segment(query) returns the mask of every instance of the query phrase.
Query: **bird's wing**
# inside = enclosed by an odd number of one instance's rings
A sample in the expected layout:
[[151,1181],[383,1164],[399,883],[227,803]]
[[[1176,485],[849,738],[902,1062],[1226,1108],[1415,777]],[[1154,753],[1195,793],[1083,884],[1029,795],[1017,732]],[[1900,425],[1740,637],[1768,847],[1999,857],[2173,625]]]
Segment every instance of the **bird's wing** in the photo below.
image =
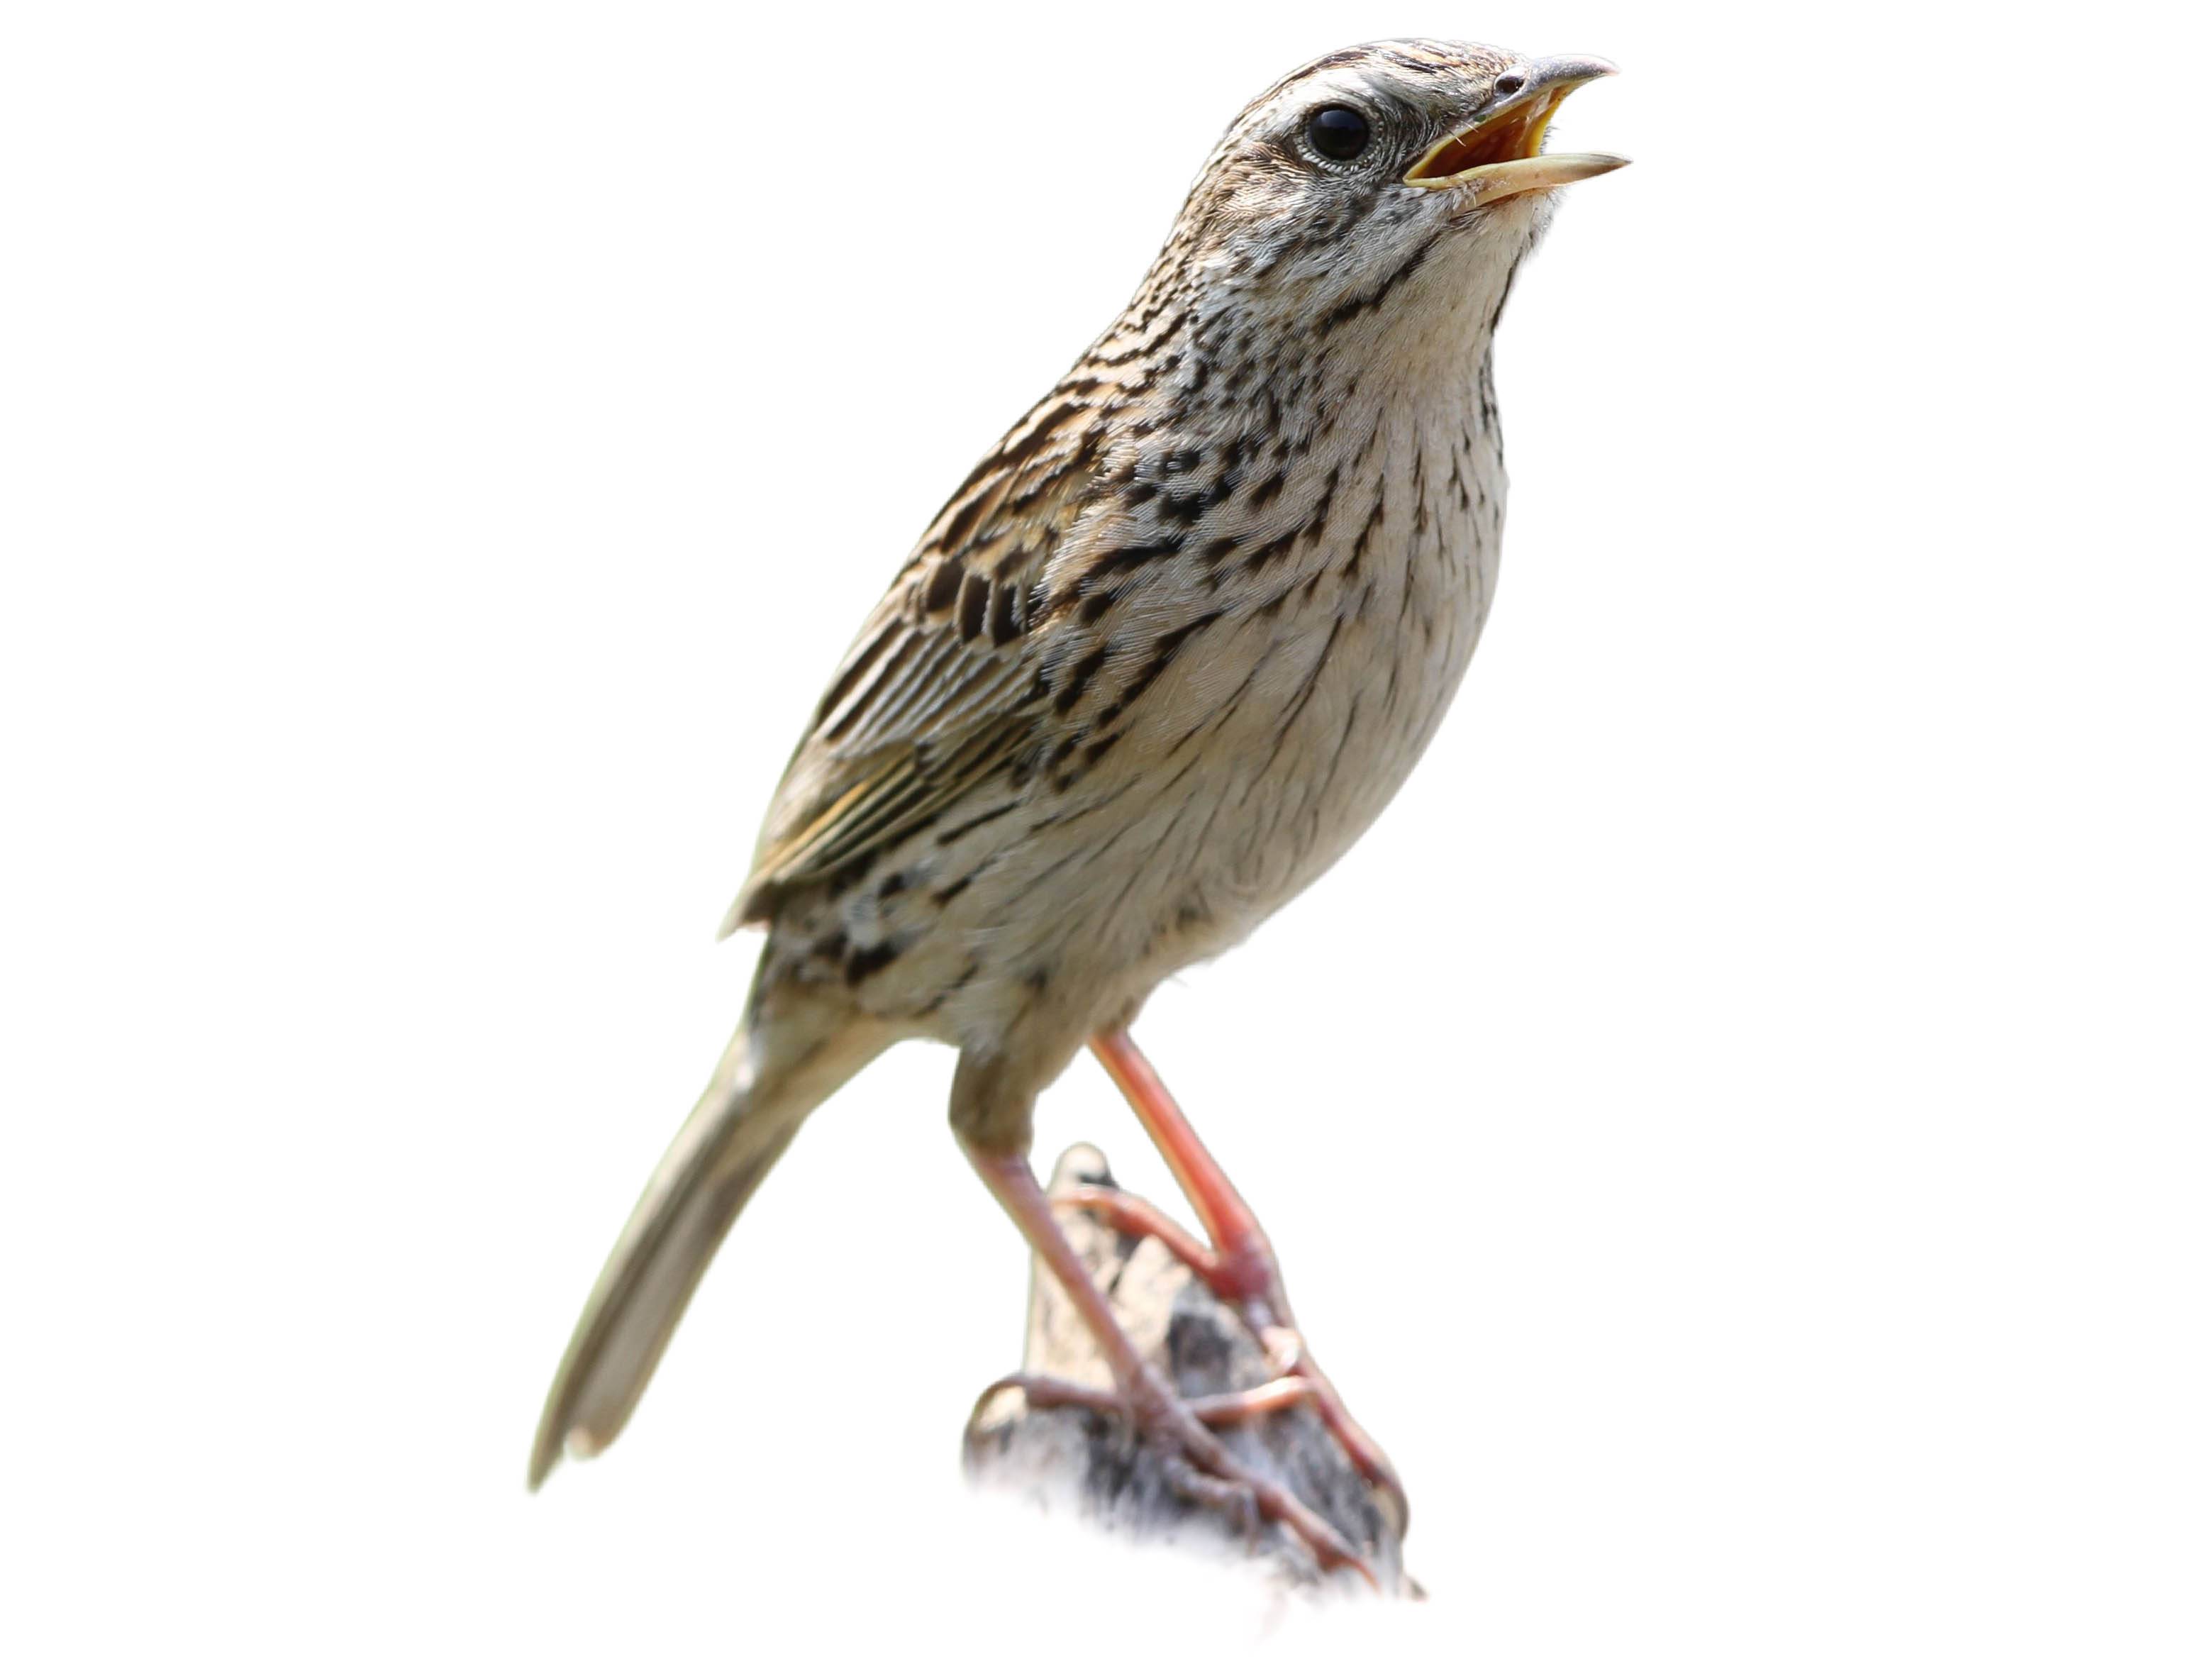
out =
[[724,933],[772,915],[778,890],[836,872],[928,820],[1036,738],[1039,731],[1040,583],[1048,560],[1081,519],[1103,437],[1097,409],[1066,382],[1019,422],[953,496],[848,649],[792,759],[769,811],[749,878],[725,921]]

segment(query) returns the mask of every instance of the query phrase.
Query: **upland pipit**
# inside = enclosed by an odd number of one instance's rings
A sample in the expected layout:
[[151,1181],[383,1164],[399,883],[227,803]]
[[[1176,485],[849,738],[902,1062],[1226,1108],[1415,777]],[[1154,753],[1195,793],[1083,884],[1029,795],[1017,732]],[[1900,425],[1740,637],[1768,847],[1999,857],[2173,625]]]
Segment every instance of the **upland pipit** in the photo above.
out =
[[1204,1243],[1127,1198],[1090,1200],[1168,1242],[1251,1320],[1285,1373],[1248,1408],[1314,1407],[1404,1512],[1387,1460],[1351,1419],[1297,1339],[1267,1241],[1132,1042],[1126,1028],[1163,977],[1228,948],[1332,865],[1389,800],[1433,734],[1473,653],[1494,590],[1505,488],[1489,344],[1514,274],[1548,222],[1554,188],[1620,166],[1613,156],[1540,153],[1561,99],[1610,66],[1431,40],[1397,40],[1334,52],[1276,82],[1228,127],[1129,307],[956,489],[840,665],[783,779],[726,929],[765,923],[769,933],[741,1026],[615,1247],[550,1390],[530,1463],[534,1486],[562,1454],[604,1448],[627,1421],[718,1242],[813,1109],[893,1042],[929,1036],[957,1048],[951,1121],[971,1162],[1088,1321],[1118,1380],[1110,1404],[1179,1453],[1198,1492],[1234,1497],[1297,1531],[1328,1565],[1349,1562],[1343,1541],[1283,1490],[1248,1475],[1139,1358],[1066,1243],[1027,1162],[1034,1098],[1090,1042],[1156,1139],[1210,1237]]

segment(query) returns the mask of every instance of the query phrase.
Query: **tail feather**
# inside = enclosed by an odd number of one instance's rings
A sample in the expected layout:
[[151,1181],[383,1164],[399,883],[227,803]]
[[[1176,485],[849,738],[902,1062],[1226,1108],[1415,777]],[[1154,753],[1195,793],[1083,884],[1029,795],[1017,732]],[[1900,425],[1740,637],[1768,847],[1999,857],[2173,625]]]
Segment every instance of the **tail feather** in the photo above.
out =
[[609,1444],[626,1425],[716,1249],[749,1199],[791,1142],[811,1109],[880,1051],[882,1044],[848,1027],[779,1062],[750,1020],[731,1043],[708,1085],[650,1179],[591,1294],[547,1397],[530,1457],[529,1486],[535,1491],[566,1451],[592,1456]]

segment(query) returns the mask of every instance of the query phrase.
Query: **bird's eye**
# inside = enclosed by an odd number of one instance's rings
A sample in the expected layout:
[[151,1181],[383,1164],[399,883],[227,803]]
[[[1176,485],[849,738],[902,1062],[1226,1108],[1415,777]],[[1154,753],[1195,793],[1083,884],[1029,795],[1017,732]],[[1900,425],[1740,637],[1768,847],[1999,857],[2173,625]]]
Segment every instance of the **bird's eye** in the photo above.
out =
[[1319,155],[1334,161],[1350,161],[1358,156],[1368,146],[1370,136],[1370,122],[1358,111],[1344,106],[1328,106],[1317,110],[1310,116],[1305,128],[1309,142]]

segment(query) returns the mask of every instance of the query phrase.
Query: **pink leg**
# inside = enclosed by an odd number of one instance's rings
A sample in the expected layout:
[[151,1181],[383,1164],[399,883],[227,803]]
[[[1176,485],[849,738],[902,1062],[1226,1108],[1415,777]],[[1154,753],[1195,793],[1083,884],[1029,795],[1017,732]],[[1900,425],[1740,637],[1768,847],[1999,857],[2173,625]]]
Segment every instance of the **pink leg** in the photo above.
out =
[[1002,1385],[1030,1388],[1041,1402],[1108,1406],[1132,1417],[1143,1433],[1173,1444],[1194,1475],[1188,1489],[1212,1502],[1249,1504],[1266,1519],[1281,1522],[1306,1544],[1325,1571],[1348,1565],[1373,1584],[1374,1575],[1337,1531],[1281,1486],[1243,1469],[1137,1352],[1061,1228],[1024,1155],[990,1152],[963,1140],[970,1162],[1066,1293],[1106,1358],[1116,1386],[1110,1395],[1037,1379],[1015,1378]]
[[1143,1200],[1102,1188],[1072,1200],[1108,1215],[1121,1230],[1155,1236],[1203,1278],[1218,1297],[1236,1308],[1285,1374],[1310,1385],[1313,1402],[1330,1431],[1370,1482],[1389,1492],[1397,1508],[1401,1534],[1410,1515],[1401,1482],[1381,1448],[1350,1415],[1333,1386],[1313,1361],[1297,1330],[1272,1245],[1250,1208],[1212,1157],[1125,1027],[1094,1036],[1091,1046],[1129,1103],[1190,1202],[1212,1244],[1210,1251]]
[[[1311,1387],[1302,1378],[1287,1376],[1237,1393],[1194,1397],[1181,1401],[1192,1415],[1208,1426],[1231,1425],[1249,1422],[1308,1401],[1311,1396]],[[1019,1389],[1031,1405],[1044,1407],[1078,1406],[1104,1414],[1128,1414],[1128,1401],[1121,1395],[1036,1374],[1016,1373],[995,1382],[977,1399],[977,1413],[998,1394]]]

